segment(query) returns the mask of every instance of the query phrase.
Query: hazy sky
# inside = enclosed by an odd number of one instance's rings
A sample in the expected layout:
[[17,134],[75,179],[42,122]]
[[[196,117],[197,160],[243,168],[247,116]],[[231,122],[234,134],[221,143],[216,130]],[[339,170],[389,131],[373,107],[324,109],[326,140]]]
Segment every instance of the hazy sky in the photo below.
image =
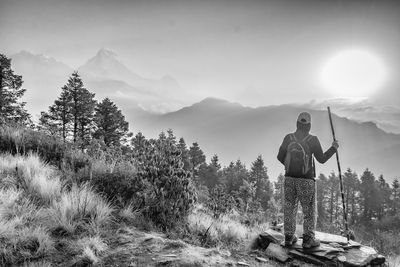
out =
[[329,0],[301,1],[247,1],[182,1],[74,0],[0,0],[0,53],[11,55],[22,50],[49,55],[75,68],[81,65],[103,47],[113,50],[130,69],[142,76],[156,78],[169,74],[176,78],[183,87],[200,94],[218,96],[248,104],[261,105],[308,101],[314,98],[336,97],[321,87],[320,77],[321,69],[334,54],[346,49],[362,49],[370,52],[383,61],[388,74],[387,80],[379,93],[374,98],[388,104],[400,104],[400,5],[393,1],[337,1]]

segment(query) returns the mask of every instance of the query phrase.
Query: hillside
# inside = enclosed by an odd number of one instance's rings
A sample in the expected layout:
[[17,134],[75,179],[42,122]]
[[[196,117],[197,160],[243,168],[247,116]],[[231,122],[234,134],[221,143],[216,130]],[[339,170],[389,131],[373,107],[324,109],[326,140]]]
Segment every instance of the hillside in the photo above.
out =
[[[239,104],[212,98],[208,98],[200,102],[171,113],[160,115],[151,115],[129,114],[133,120],[133,128],[135,132],[141,131],[148,137],[156,136],[159,132],[170,128],[174,130],[177,136],[183,136],[188,144],[197,140],[209,159],[214,154],[218,154],[223,164],[240,159],[249,166],[260,153],[264,158],[271,178],[275,179],[284,169],[276,159],[276,154],[285,134],[295,130],[297,114],[305,110],[312,114],[312,126],[311,133],[318,136],[324,149],[328,148],[332,141],[330,126],[327,111],[307,109],[290,105],[272,106],[253,108],[245,107]],[[387,133],[380,129],[373,123],[362,123],[334,115],[333,118],[337,137],[340,143],[341,164],[343,169],[350,167],[360,174],[368,167],[377,176],[382,173],[389,181],[400,175],[400,168],[393,162],[400,157],[400,150],[394,147],[400,145],[400,135]],[[327,174],[336,169],[336,162],[333,158],[324,165],[317,164],[317,171]]]

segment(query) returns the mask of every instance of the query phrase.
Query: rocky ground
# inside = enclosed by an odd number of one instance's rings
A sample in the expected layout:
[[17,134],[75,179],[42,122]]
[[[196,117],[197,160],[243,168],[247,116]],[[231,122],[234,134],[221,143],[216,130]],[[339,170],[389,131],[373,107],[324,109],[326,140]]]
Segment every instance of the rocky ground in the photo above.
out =
[[185,266],[189,267],[212,266],[314,266],[309,264],[293,261],[287,265],[281,264],[267,257],[262,251],[253,251],[249,249],[250,244],[245,244],[230,248],[206,248],[189,244],[179,239],[173,240],[168,238],[163,234],[152,232],[144,232],[132,227],[119,228],[109,239],[109,249],[101,261],[101,265],[108,266]]

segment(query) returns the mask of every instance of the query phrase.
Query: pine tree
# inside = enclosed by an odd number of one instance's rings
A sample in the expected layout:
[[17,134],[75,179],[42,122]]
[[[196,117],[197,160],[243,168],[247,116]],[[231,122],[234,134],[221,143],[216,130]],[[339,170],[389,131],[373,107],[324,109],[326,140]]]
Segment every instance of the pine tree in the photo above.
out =
[[30,116],[24,107],[26,103],[19,100],[25,93],[26,89],[22,88],[23,81],[22,76],[14,74],[14,72],[11,67],[11,60],[4,55],[0,53],[0,125],[5,122],[10,122],[26,124],[30,122]]
[[167,138],[169,141],[170,142],[174,145],[176,145],[177,144],[176,140],[176,136],[174,134],[172,129],[168,129],[167,132]]
[[71,108],[72,120],[73,128],[72,126],[73,138],[74,144],[79,140],[84,144],[90,137],[93,132],[94,128],[94,114],[96,102],[94,99],[95,94],[90,92],[85,88],[82,80],[78,73],[79,72],[74,72],[68,81],[66,87],[71,99],[70,108]]
[[126,139],[129,135],[129,124],[125,120],[125,118],[122,113],[115,104],[109,98],[105,98],[102,102],[98,103],[96,107],[96,111],[94,119],[96,126],[96,130],[93,135],[96,138],[102,138],[107,146],[113,145],[114,146],[119,146],[122,142],[126,141]]
[[94,99],[95,94],[91,93],[84,87],[82,79],[77,72],[72,72],[74,73],[70,76],[66,85],[62,87],[62,91],[59,97],[49,109],[47,113],[43,112],[40,121],[42,126],[51,131],[58,131],[65,141],[68,136],[72,136],[73,143],[80,141],[83,148],[91,137],[94,130],[94,114],[96,102]]
[[240,186],[242,186],[244,180],[248,180],[248,170],[247,170],[245,165],[239,160],[238,159],[235,163],[231,162],[228,167],[225,167],[222,172],[222,181],[226,187],[226,189],[228,193],[237,192],[239,191]]
[[199,169],[198,176],[198,181],[202,184],[206,186],[211,190],[212,189],[219,183],[219,179],[218,170],[212,163],[210,164],[202,164]]
[[267,172],[267,168],[264,164],[264,161],[261,155],[259,155],[256,160],[252,163],[252,167],[251,167],[249,179],[251,183],[252,182],[255,183],[256,190],[255,195],[256,199],[260,202],[262,207],[266,210],[268,207],[268,203],[271,198],[272,193],[272,189],[271,186]]
[[148,141],[145,137],[141,132],[138,132],[131,140],[131,145],[133,146],[133,150],[136,157],[143,155],[145,151]]
[[376,202],[377,194],[377,190],[375,181],[375,177],[372,172],[367,169],[366,169],[361,177],[361,192],[362,202],[363,214],[364,222],[369,222],[376,213],[379,206],[379,203]]
[[205,164],[206,160],[206,158],[203,152],[197,142],[194,142],[192,146],[189,149],[189,158],[193,171],[195,171],[203,164]]
[[390,196],[391,192],[389,184],[386,181],[383,176],[384,175],[380,175],[377,182],[377,196],[376,200],[378,207],[377,212],[377,216],[380,221],[386,213],[390,208]]
[[184,164],[184,167],[182,167],[186,170],[192,170],[189,157],[189,151],[187,148],[185,141],[183,137],[181,137],[178,142],[177,146],[179,150],[181,153],[181,158]]
[[211,165],[215,167],[218,171],[219,170],[221,169],[221,165],[219,163],[219,159],[217,154],[214,154],[211,160]]
[[395,179],[392,184],[392,197],[391,195],[392,202],[392,214],[394,215],[398,215],[400,210],[400,183],[398,179]]
[[358,205],[359,199],[359,192],[360,182],[357,174],[354,172],[349,168],[348,168],[343,177],[344,190],[345,198],[346,209],[348,216],[349,222],[350,224],[354,224],[358,213],[356,209]]
[[71,107],[71,100],[66,86],[62,86],[62,91],[58,99],[56,99],[53,105],[49,107],[49,112],[41,112],[40,124],[42,127],[50,132],[50,134],[57,134],[61,136],[65,142],[68,136],[70,130],[69,128],[72,120]]

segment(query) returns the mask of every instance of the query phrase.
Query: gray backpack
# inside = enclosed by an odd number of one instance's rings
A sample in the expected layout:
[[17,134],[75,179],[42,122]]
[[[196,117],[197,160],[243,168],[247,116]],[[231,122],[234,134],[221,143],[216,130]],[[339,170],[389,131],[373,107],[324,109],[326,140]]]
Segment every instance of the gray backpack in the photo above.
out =
[[311,155],[309,145],[308,147],[308,142],[312,137],[311,135],[307,135],[306,137],[299,141],[293,133],[288,136],[290,136],[290,141],[287,150],[286,156],[284,161],[285,165],[286,174],[297,177],[302,176],[309,172],[312,167],[310,163],[310,159]]

